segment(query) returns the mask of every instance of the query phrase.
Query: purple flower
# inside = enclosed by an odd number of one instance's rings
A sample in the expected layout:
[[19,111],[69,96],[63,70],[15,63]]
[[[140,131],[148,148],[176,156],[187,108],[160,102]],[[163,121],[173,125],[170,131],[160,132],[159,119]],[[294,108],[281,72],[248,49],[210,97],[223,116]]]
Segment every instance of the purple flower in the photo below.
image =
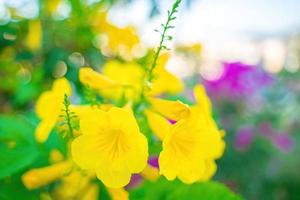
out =
[[233,98],[241,96],[247,96],[251,95],[260,88],[264,86],[268,85],[273,82],[273,78],[257,66],[244,64],[239,62],[235,62],[233,63],[224,63],[223,66],[224,71],[222,75],[219,79],[215,80],[204,80],[204,83],[208,91],[212,96]]
[[273,135],[272,140],[273,144],[279,149],[286,153],[291,151],[293,147],[293,141],[291,137],[288,134],[284,133],[280,133],[282,134],[277,134]]
[[150,156],[149,161],[148,159],[148,164],[149,164],[154,167],[159,168],[158,157],[159,156]]
[[237,150],[242,150],[240,151],[247,149],[250,145],[253,139],[254,133],[254,129],[251,127],[242,127],[244,128],[239,129],[235,136],[235,146]]

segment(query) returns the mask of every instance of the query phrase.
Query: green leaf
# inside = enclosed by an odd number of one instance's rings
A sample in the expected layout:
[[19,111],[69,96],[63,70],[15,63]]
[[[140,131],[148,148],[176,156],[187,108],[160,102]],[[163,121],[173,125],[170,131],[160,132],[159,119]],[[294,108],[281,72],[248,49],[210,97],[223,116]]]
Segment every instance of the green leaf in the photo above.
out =
[[0,179],[8,176],[21,170],[32,163],[37,156],[38,152],[36,144],[33,136],[34,130],[33,125],[29,123],[26,119],[20,116],[14,116],[2,115],[0,118],[0,161],[1,159],[0,166]]
[[197,183],[190,185],[186,185],[177,180],[175,181],[168,181],[164,178],[160,178],[157,182],[146,182],[138,188],[134,189],[130,193],[130,199],[145,200],[159,200],[163,199],[172,200],[183,200],[187,199],[188,200],[192,199],[203,200],[241,200],[242,198],[230,191],[227,187],[220,183],[211,181],[212,182],[201,183]]

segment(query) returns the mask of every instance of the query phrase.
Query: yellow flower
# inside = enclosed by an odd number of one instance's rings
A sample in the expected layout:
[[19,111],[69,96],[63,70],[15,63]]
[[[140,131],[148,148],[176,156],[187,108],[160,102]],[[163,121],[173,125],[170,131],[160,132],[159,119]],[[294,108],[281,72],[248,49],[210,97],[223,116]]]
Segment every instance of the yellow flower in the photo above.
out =
[[175,101],[166,100],[158,98],[149,98],[149,101],[151,105],[153,110],[159,113],[165,117],[169,119],[177,121],[181,119],[186,118],[190,115],[190,110],[189,106],[185,104],[180,101],[179,100]]
[[166,93],[174,94],[178,93],[182,91],[184,87],[182,81],[178,78],[176,77],[165,69],[166,64],[169,58],[169,53],[165,53],[161,55],[160,54],[157,65],[154,70],[153,73],[154,78],[152,82],[152,86],[150,91],[149,94],[153,96],[157,96]]
[[99,187],[95,184],[90,181],[95,177],[88,174],[85,174],[77,170],[73,170],[70,174],[61,178],[60,183],[52,192],[51,196],[55,199],[62,200],[83,199],[98,199],[98,193]]
[[157,113],[154,112],[148,109],[144,111],[147,118],[148,124],[150,128],[157,137],[161,140],[163,140],[165,136],[165,134],[169,132],[171,127],[169,122],[162,116]]
[[57,163],[64,160],[64,156],[60,151],[56,149],[52,149],[50,152],[49,157],[49,162],[52,163]]
[[33,169],[25,173],[22,177],[22,181],[27,189],[35,189],[40,187],[51,183],[61,178],[68,173],[69,173],[73,165],[72,162],[68,161],[63,161],[65,162],[62,162],[45,167],[36,169]]
[[160,173],[164,175],[168,180],[172,180],[177,177],[185,183],[192,183],[196,181],[209,179],[215,173],[216,169],[214,162],[214,160],[220,157],[223,153],[225,144],[222,138],[222,133],[218,129],[213,119],[210,114],[211,110],[211,104],[204,90],[200,90],[197,86],[195,90],[196,92],[197,100],[199,100],[196,105],[191,108],[191,114],[186,118],[181,119],[175,124],[171,126],[170,131],[165,134],[163,141],[163,149],[159,157]]
[[138,173],[143,170],[147,163],[148,151],[147,141],[144,135],[140,132],[135,119],[132,113],[124,109],[113,107],[108,111],[94,110],[88,115],[80,120],[80,127],[83,134],[74,140],[71,147],[73,159],[82,169],[86,169],[95,170],[97,176],[106,186],[114,188],[119,188],[124,186],[129,183],[130,179],[132,173]]
[[86,67],[82,68],[81,68],[79,72],[79,79],[81,83],[91,88],[99,91],[106,88],[112,88],[117,86],[117,84],[116,82],[101,74],[95,71],[90,68]]
[[71,93],[71,87],[69,83],[66,78],[62,78],[54,81],[51,91],[47,91],[42,94],[37,101],[35,110],[37,115],[40,119],[41,121],[35,131],[35,134],[37,141],[42,142],[46,141],[48,137],[49,134],[55,125],[59,117],[60,112],[63,107],[64,94],[70,95]]
[[107,20],[107,14],[104,12],[98,12],[94,18],[92,20],[92,24],[94,25],[95,29],[96,32],[100,33],[101,37],[101,45],[100,47],[103,52],[103,53],[107,53],[111,55],[119,55],[126,59],[126,60],[130,60],[135,56],[134,53],[135,47],[140,44],[140,40],[138,36],[134,27],[133,26],[119,27],[118,27]]
[[183,52],[181,53],[188,54],[194,57],[196,56],[200,56],[201,53],[203,49],[202,45],[199,43],[194,43],[196,44],[185,45],[176,47],[176,51]]
[[110,79],[123,86],[120,88],[103,90],[102,93],[105,97],[116,99],[120,99],[123,95],[127,99],[134,99],[138,98],[140,93],[142,89],[143,80],[144,76],[144,72],[141,66],[140,66],[136,63],[123,63],[116,61],[108,61],[103,67],[103,74],[109,78]]
[[40,48],[41,47],[42,35],[42,29],[40,20],[34,20],[29,22],[28,32],[25,43],[30,50],[34,51]]
[[144,72],[142,68],[136,63],[123,63],[116,61],[108,61],[103,67],[103,74],[96,72],[89,68],[84,68],[80,69],[79,76],[81,83],[99,91],[104,97],[112,99],[119,99],[124,96],[127,99],[134,99],[138,98],[142,89],[142,85],[144,76]]

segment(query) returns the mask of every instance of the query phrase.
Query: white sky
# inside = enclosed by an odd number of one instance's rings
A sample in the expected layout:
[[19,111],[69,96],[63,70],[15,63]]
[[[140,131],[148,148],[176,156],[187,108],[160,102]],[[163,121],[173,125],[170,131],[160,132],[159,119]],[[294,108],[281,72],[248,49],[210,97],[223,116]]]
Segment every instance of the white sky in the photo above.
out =
[[[300,30],[300,0],[195,0],[190,9],[181,9],[176,24],[176,39],[183,42],[194,41],[199,41],[237,36],[277,36],[289,34]],[[153,29],[158,28],[160,23],[165,20],[166,11],[170,6],[172,2],[171,0],[160,1],[162,13],[149,22],[148,15],[150,7],[148,0],[136,0],[133,4],[124,7],[124,5],[119,6],[115,6],[110,15],[111,19],[118,24],[123,25],[131,23],[139,27],[140,32],[145,42],[152,44],[155,41],[153,33]]]

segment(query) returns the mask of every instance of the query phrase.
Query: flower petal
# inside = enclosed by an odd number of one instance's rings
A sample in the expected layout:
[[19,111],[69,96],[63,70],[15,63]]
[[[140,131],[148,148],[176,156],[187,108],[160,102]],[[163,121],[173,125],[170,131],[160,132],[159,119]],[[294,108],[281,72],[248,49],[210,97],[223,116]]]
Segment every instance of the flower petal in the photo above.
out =
[[86,169],[94,169],[99,159],[99,151],[97,151],[96,134],[95,137],[94,137],[90,135],[85,135],[83,134],[77,138],[72,142],[71,149],[72,157],[76,164],[80,166],[81,168]]

